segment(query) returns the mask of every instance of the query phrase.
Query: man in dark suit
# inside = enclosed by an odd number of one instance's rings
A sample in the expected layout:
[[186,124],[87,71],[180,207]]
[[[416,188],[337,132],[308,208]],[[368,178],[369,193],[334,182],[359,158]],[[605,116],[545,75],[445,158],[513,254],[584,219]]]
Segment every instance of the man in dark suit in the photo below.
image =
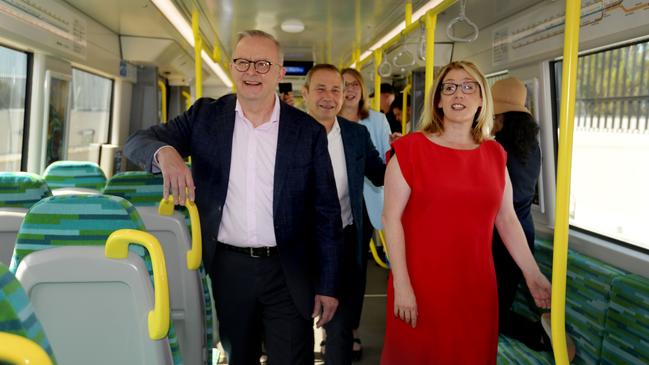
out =
[[[306,114],[279,101],[275,90],[284,73],[280,46],[270,34],[255,30],[240,33],[233,55],[231,71],[238,93],[217,99],[200,99],[185,113],[166,124],[137,132],[126,143],[125,152],[130,159],[143,165],[150,171],[162,170],[165,195],[169,189],[184,203],[186,188],[189,200],[195,200],[201,215],[204,263],[211,278],[222,343],[232,365],[259,363],[262,333],[270,362],[277,364],[313,364],[313,341],[312,318],[319,316],[318,326],[325,325],[333,316],[338,304],[337,295],[342,257],[342,227],[334,177],[328,152],[325,129]],[[192,155],[192,171],[188,170],[182,158]]]
[[377,186],[383,186],[385,166],[371,140],[367,128],[359,123],[352,122],[338,116],[343,103],[343,79],[338,69],[331,64],[318,64],[309,71],[302,92],[307,108],[308,113],[324,126],[327,132],[329,154],[332,162],[341,212],[344,242],[344,254],[342,272],[344,277],[340,292],[338,309],[332,320],[326,326],[326,340],[325,363],[339,365],[351,364],[353,340],[352,331],[354,324],[353,317],[355,292],[364,290],[361,279],[365,274],[362,270],[363,266],[361,262],[363,246],[363,184],[365,175]]

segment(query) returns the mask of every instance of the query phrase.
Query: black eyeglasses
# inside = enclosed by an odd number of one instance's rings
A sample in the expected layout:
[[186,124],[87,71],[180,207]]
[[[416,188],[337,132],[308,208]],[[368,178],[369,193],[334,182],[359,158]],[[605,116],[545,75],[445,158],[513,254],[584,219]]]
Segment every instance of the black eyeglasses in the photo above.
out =
[[256,72],[260,74],[265,74],[269,72],[272,65],[276,64],[271,62],[267,60],[257,60],[255,61],[242,58],[233,59],[233,63],[236,70],[240,72],[245,72],[249,70],[251,64],[253,65]]
[[453,83],[449,82],[442,83],[441,92],[445,95],[454,95],[457,90],[459,86],[464,94],[473,94],[480,87],[478,81],[465,81],[460,84]]

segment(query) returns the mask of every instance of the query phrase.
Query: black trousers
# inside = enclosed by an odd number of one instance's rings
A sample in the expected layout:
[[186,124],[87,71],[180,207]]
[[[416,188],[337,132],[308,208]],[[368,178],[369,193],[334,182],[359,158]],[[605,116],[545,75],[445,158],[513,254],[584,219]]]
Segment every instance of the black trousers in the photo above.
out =
[[[548,344],[541,341],[544,331],[540,321],[533,321],[511,310],[511,307],[514,301],[518,286],[522,281],[523,276],[521,271],[507,250],[496,231],[494,235],[492,251],[496,273],[498,289],[499,311],[499,332],[520,341],[530,348],[536,351],[548,350]],[[528,243],[532,252],[534,252],[534,248],[533,239],[528,239]]]
[[352,317],[353,329],[359,329],[360,324],[365,292],[366,288],[367,274],[367,268],[369,255],[370,243],[374,232],[374,228],[371,223],[364,202],[363,205],[363,222],[362,243],[362,247],[360,261],[360,273],[354,277],[354,281],[355,287],[351,304],[352,308]]
[[339,303],[335,314],[331,321],[324,326],[327,334],[326,341],[325,364],[330,365],[347,365],[352,363],[352,353],[353,341],[352,330],[354,327],[354,318],[356,309],[355,302],[355,296],[357,289],[358,265],[356,257],[356,245],[357,245],[355,225],[346,226],[343,232],[344,240],[345,252],[342,270],[343,270],[343,278],[339,292]]
[[255,258],[237,252],[233,252],[218,246],[209,273],[212,283],[216,313],[219,321],[219,332],[222,344],[227,354],[230,365],[258,365],[261,354],[261,343],[263,338],[268,358],[268,365],[312,365],[314,361],[313,348],[314,343],[312,325],[312,321],[300,315],[290,295],[278,255],[269,257]]

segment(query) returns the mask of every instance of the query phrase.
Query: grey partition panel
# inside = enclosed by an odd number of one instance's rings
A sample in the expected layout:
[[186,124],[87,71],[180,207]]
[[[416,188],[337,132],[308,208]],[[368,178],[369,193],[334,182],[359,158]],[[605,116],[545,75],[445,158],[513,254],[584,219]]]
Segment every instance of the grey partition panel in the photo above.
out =
[[187,270],[187,252],[191,247],[191,238],[188,231],[184,216],[177,212],[170,216],[160,216],[156,207],[136,207],[147,231],[155,236],[163,248],[168,271],[172,317],[183,359],[184,365],[194,365],[205,364],[207,357],[207,353],[213,344],[205,345],[205,312],[202,299],[203,291],[199,272]]
[[16,275],[27,293],[49,339],[58,363],[68,365],[133,365],[150,364],[173,365],[168,339],[151,340],[148,333],[148,314],[154,305],[153,287],[143,260],[131,252],[126,259],[109,259],[104,256],[104,247],[67,246],[49,249],[31,253],[20,263]]
[[13,253],[15,245],[17,233],[28,209],[20,208],[2,208],[0,211],[0,262],[8,266],[9,266]]

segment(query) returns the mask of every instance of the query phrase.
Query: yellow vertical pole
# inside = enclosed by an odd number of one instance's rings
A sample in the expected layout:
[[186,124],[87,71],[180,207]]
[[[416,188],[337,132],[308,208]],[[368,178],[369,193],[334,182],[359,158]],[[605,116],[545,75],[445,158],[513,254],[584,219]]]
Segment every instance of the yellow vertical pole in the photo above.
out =
[[401,121],[402,133],[404,136],[406,133],[406,129],[408,114],[407,102],[408,100],[408,93],[410,92],[412,85],[409,79],[408,83],[401,93],[403,93],[402,106],[402,117]]
[[380,93],[381,77],[378,71],[380,65],[382,61],[382,49],[379,48],[374,51],[374,92],[374,96],[372,108],[376,111],[380,111]]
[[186,91],[182,91],[181,95],[184,97],[185,101],[186,110],[187,110],[191,107],[192,103],[191,95],[187,92]]
[[195,79],[196,99],[202,98],[202,61],[201,57],[202,49],[202,41],[200,33],[199,14],[197,10],[192,10],[192,27],[194,39],[195,66]]
[[432,13],[432,11],[428,11],[425,16],[426,38],[426,52],[425,75],[425,100],[427,100],[433,84],[434,70],[434,54],[435,32],[437,17],[437,15]]
[[157,83],[160,90],[161,96],[161,121],[164,125],[167,121],[167,98],[166,87],[165,83],[161,80],[157,80],[159,81]]
[[405,24],[406,28],[409,27],[412,23],[412,1],[410,0],[408,0],[405,5]]
[[567,268],[570,188],[574,119],[574,107],[576,96],[576,78],[578,55],[581,0],[566,0],[562,86],[562,96],[560,112],[560,130],[558,160],[556,208],[553,260],[551,314],[552,339],[555,361],[559,365],[569,365],[566,342],[565,319],[566,274]]

